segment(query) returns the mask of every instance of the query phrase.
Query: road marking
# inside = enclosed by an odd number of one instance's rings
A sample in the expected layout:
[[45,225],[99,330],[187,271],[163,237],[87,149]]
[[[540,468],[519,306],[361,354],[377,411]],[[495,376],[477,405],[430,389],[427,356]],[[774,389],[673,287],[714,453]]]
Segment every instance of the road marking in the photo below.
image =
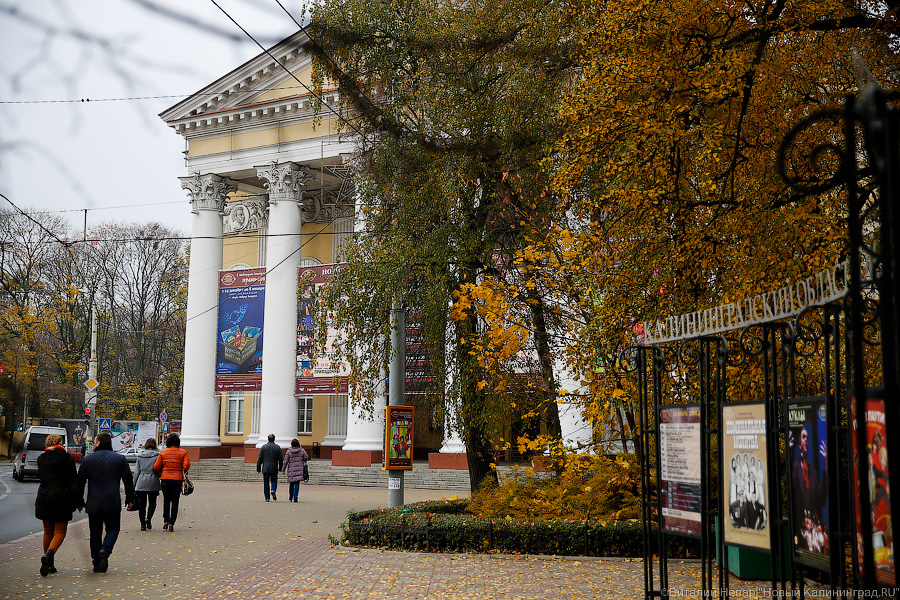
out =
[[2,500],[9,495],[11,491],[11,487],[3,480],[3,474],[0,474],[0,483],[2,483],[5,489],[4,488],[4,493],[0,496],[0,500]]

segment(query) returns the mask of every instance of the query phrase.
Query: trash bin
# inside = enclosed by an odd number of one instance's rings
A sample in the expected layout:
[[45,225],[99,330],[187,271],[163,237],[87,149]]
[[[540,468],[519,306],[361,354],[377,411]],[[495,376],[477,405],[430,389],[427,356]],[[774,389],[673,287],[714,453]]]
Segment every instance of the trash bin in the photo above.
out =
[[320,455],[321,451],[319,442],[312,442],[312,457],[317,459],[321,457]]

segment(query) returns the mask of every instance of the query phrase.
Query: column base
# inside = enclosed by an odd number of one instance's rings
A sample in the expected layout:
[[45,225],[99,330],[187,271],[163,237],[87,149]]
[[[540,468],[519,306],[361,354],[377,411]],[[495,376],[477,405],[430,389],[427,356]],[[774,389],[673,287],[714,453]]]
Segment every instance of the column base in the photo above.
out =
[[336,450],[332,454],[332,466],[348,466],[367,467],[372,465],[381,463],[383,459],[381,451],[372,451],[358,450],[354,451]]
[[430,469],[441,469],[464,470],[468,470],[467,455],[464,453],[429,453],[428,458],[428,464]]

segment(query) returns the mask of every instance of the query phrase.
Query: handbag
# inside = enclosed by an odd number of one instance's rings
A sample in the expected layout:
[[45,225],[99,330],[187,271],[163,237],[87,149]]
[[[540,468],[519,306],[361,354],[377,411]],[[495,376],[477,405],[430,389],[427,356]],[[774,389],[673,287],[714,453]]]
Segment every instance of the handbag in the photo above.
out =
[[194,485],[185,473],[183,476],[182,491],[182,495],[187,496],[193,493],[194,489]]
[[308,482],[309,480],[309,472],[308,467],[306,462],[304,462],[303,465],[303,474],[302,481],[304,482]]

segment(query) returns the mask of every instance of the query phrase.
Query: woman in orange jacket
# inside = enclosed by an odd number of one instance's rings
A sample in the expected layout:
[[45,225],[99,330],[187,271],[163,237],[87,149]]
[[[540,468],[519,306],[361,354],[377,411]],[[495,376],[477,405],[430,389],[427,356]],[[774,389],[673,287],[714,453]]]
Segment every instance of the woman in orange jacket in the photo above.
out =
[[160,475],[160,484],[164,499],[163,508],[163,530],[174,531],[174,526],[177,516],[184,475],[190,468],[190,462],[187,451],[180,447],[180,439],[177,433],[170,433],[166,439],[166,448],[161,451],[154,464],[154,471]]

